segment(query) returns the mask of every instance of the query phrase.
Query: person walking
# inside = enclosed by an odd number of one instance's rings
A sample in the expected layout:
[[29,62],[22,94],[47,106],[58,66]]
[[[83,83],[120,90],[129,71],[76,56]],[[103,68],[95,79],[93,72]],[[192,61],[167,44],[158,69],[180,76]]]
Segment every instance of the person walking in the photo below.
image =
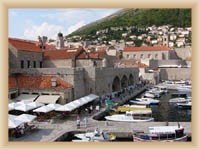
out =
[[77,116],[77,119],[76,124],[78,130],[80,127],[80,118],[81,117]]

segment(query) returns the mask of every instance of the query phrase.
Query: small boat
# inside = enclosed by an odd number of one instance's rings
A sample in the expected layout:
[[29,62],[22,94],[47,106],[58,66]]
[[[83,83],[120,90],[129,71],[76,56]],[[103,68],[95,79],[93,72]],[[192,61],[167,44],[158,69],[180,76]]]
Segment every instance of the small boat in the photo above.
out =
[[114,111],[117,112],[125,112],[129,111],[142,110],[146,110],[151,108],[142,107],[145,105],[137,105],[139,106],[143,106],[141,107],[126,107],[122,106],[116,107],[118,108]]
[[175,88],[177,89],[175,90],[187,92],[191,92],[192,89],[190,87],[184,86],[179,86]]
[[187,98],[187,93],[181,93],[177,92],[179,93],[173,93],[172,92],[171,97],[174,98],[180,97]]
[[145,92],[144,97],[154,98],[158,96],[158,95],[147,92]]
[[136,98],[137,101],[145,102],[143,101],[147,102],[150,102],[150,105],[155,105],[159,104],[160,101],[155,99],[142,97],[143,98]]
[[120,107],[124,107],[137,108],[146,108],[146,105],[130,105],[126,104]]
[[124,114],[120,114],[109,116],[105,116],[105,119],[110,121],[125,122],[147,122],[152,121],[155,119],[151,117],[142,116],[138,116],[134,115],[134,113],[127,112]]
[[133,100],[128,101],[134,104],[141,105],[150,105],[150,102],[145,101]]
[[136,142],[168,142],[183,141],[187,141],[187,137],[189,137],[185,134],[184,133],[184,128],[179,125],[177,126],[161,126],[149,127],[149,133],[135,133],[133,136],[133,141]]
[[183,103],[188,102],[188,99],[181,97],[176,97],[178,98],[173,98],[169,100],[169,103]]
[[73,135],[79,139],[73,140],[71,141],[75,142],[102,142],[109,141],[113,141],[117,138],[116,137],[115,135],[102,132],[97,128],[94,130],[96,131],[83,133]]
[[192,102],[190,100],[189,102],[183,103],[178,103],[176,104],[178,108],[189,109],[191,109],[192,105]]
[[130,102],[135,104],[142,105],[158,105],[159,104],[159,100],[154,100],[156,99],[141,97],[143,98],[137,98],[134,100],[130,100]]

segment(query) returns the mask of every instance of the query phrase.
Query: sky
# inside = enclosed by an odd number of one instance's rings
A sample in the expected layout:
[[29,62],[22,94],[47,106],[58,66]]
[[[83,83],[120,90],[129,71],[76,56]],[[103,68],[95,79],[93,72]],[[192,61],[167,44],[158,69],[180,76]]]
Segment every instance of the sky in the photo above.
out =
[[22,8],[18,9],[10,8],[8,11],[8,23],[9,27],[8,36],[10,37],[26,39],[31,40],[37,40],[38,35],[39,36],[47,36],[49,40],[50,39],[56,39],[57,33],[62,31],[63,35],[67,35],[71,33],[82,26],[83,26],[89,23],[102,18],[111,14],[121,9],[117,8],[107,8],[109,9],[101,8],[79,8],[55,9],[32,9]]

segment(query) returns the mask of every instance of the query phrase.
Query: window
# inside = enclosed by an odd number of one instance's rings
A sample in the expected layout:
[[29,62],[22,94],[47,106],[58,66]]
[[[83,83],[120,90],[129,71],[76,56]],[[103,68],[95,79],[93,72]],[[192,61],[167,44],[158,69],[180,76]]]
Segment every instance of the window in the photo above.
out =
[[33,61],[33,67],[36,68],[36,61]]
[[148,58],[151,58],[152,55],[150,54],[148,54]]
[[134,58],[136,59],[136,54],[134,54],[133,57]]
[[28,59],[27,64],[27,68],[30,68],[30,61]]
[[40,61],[40,68],[42,68],[42,61]]
[[129,54],[127,54],[127,58],[129,58]]
[[144,55],[142,54],[141,53],[140,58],[143,58]]
[[25,61],[21,60],[21,68],[24,68],[24,62]]
[[158,58],[158,54],[155,54],[155,58]]

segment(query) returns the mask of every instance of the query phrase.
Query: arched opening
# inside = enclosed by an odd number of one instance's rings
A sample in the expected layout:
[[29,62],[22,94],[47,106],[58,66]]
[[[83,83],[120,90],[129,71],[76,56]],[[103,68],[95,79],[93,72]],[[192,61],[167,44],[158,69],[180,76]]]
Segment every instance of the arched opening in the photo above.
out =
[[120,81],[119,77],[116,76],[113,81],[112,86],[112,92],[119,91],[120,89]]
[[128,78],[124,75],[121,80],[121,88],[124,88],[128,86]]
[[133,85],[134,83],[134,79],[132,74],[129,75],[129,80],[128,85]]

